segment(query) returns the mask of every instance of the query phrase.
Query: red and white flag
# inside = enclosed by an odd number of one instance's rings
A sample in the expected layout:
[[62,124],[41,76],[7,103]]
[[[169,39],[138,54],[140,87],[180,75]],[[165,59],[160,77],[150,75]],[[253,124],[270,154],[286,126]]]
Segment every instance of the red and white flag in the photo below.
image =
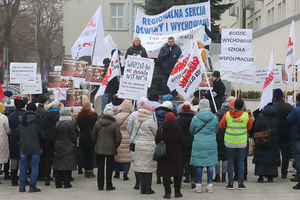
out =
[[121,67],[119,59],[118,49],[116,49],[112,57],[111,61],[104,78],[96,94],[94,99],[96,100],[98,96],[102,96],[104,93],[108,84],[114,77],[122,75],[121,74]]
[[190,62],[191,55],[192,49],[192,44],[194,44],[190,41],[189,43],[178,59],[170,75],[168,80],[167,85],[171,91],[175,90],[177,87],[180,79],[184,70],[187,66],[188,62]]
[[99,58],[97,57],[101,56],[104,52],[105,41],[105,37],[102,18],[102,6],[100,6],[95,13],[79,37],[74,44],[71,49],[72,57],[74,59],[80,59],[81,57],[88,56],[93,57],[93,65]]
[[285,65],[285,69],[287,73],[288,79],[288,83],[292,83],[293,82],[294,72],[294,67],[293,63],[295,58],[295,25],[293,20],[292,22],[290,32],[290,34],[288,44],[286,59]]
[[263,90],[260,103],[259,110],[262,110],[267,104],[272,102],[273,96],[273,85],[274,81],[273,70],[274,63],[273,65],[274,51],[274,47],[271,52],[270,59],[268,67],[268,71],[263,88]]
[[1,100],[5,97],[3,89],[1,83],[0,84],[0,100]]

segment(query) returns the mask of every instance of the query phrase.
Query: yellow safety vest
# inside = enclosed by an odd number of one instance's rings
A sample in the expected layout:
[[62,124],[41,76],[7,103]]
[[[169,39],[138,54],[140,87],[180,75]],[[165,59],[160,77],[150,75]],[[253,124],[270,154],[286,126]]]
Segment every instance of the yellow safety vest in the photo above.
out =
[[249,118],[249,116],[247,112],[244,112],[240,117],[236,118],[231,117],[230,113],[228,112],[227,111],[226,118],[227,126],[225,132],[224,143],[225,141],[225,146],[235,148],[241,148],[246,147],[248,138],[247,129],[248,122]]

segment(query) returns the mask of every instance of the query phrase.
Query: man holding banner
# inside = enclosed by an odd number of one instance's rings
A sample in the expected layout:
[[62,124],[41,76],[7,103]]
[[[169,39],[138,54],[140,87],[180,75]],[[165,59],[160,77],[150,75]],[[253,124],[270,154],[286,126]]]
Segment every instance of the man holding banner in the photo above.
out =
[[167,44],[161,48],[159,53],[158,58],[161,64],[161,68],[163,73],[163,90],[164,94],[166,94],[170,92],[170,90],[167,85],[168,80],[171,72],[172,72],[173,68],[182,52],[179,46],[175,44],[174,37],[169,37],[168,40]]

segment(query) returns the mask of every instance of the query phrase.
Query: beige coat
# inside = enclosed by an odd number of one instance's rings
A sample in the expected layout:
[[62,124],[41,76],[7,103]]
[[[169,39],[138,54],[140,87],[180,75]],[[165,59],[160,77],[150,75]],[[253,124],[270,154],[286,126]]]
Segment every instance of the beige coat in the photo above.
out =
[[[153,161],[153,156],[156,145],[155,142],[155,137],[157,129],[157,125],[153,118],[153,116],[152,112],[143,109],[139,109],[135,122],[134,127],[135,130],[138,130],[139,125],[141,124],[140,128],[135,139],[135,153],[134,168],[136,172],[139,172],[152,173],[156,171],[157,163],[156,161]],[[140,123],[143,122],[142,124]]]
[[133,108],[132,104],[130,100],[124,100],[122,104],[120,106],[116,116],[115,116],[117,123],[118,127],[119,126],[122,136],[121,144],[120,145],[117,150],[117,154],[115,157],[115,161],[121,163],[131,163],[129,146],[130,144],[130,136],[127,130],[127,127],[129,119],[129,115],[133,112]]
[[9,124],[8,122],[8,118],[4,115],[0,113],[0,164],[4,164],[8,162],[9,158],[9,150],[8,135],[10,132]]

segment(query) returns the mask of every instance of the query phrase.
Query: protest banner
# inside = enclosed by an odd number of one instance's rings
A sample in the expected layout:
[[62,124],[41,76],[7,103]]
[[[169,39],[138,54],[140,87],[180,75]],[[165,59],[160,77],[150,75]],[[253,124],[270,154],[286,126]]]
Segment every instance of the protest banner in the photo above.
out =
[[118,98],[127,99],[137,100],[138,99],[141,97],[143,97],[147,96],[148,83],[146,80],[142,80],[130,79],[121,78],[120,80],[120,84],[118,92]]
[[54,66],[53,71],[57,71],[61,72],[62,68],[62,66]]
[[30,83],[34,84],[36,80],[37,64],[38,63],[19,63],[13,62],[11,63],[10,64],[10,83],[13,84],[17,84]]
[[102,16],[102,6],[100,6],[95,13],[79,37],[74,44],[71,49],[72,57],[74,59],[80,59],[81,57],[88,56],[92,57],[92,64],[95,64],[95,60],[99,59],[98,56],[101,56],[105,49],[103,48],[105,45],[105,38],[103,25]]
[[[176,34],[180,32],[189,30],[205,24],[210,30],[211,25],[210,8],[210,1],[196,4],[182,5],[174,6],[164,12],[157,15],[146,15],[142,10],[138,9],[136,14],[135,31],[134,36],[142,38],[143,35],[169,35]],[[204,43],[206,45],[210,44],[211,40],[205,33],[201,39]],[[144,46],[147,50],[149,49]]]
[[74,88],[75,86],[74,80],[71,79],[73,78],[69,78],[65,77],[67,78],[61,78],[60,81],[60,88]]
[[66,100],[67,94],[66,94],[68,89],[62,88],[58,88],[54,90],[53,91],[53,97],[55,101]]
[[153,59],[146,58],[135,56],[128,56],[125,63],[124,78],[128,80],[135,80],[146,81],[148,84],[149,89],[151,87],[153,75],[154,67],[155,64]]
[[37,74],[35,77],[35,82],[33,83],[24,83],[22,86],[23,94],[42,94],[42,89],[41,74]]
[[48,88],[59,88],[60,86],[61,72],[57,71],[49,71],[48,80]]
[[83,61],[78,61],[65,59],[62,66],[61,73],[62,78],[64,79],[68,78],[68,79],[72,78],[72,80],[78,84],[76,84],[76,88],[79,88],[80,84],[81,83],[85,83],[86,75],[86,71],[88,67],[87,64],[87,62]]
[[66,107],[81,106],[82,106],[82,93],[83,91],[79,89],[69,89],[68,91],[67,89],[66,96]]
[[89,67],[87,71],[86,78],[86,82],[90,84],[91,85],[100,85],[103,79],[105,71],[104,68],[100,67]]
[[[255,71],[254,69],[250,69],[250,70],[243,72],[238,72],[237,75],[237,81],[238,83],[249,84],[254,84],[255,82],[256,74],[255,76]],[[226,80],[231,82],[235,82],[236,76],[235,77],[236,73],[234,72],[226,72],[227,77]],[[267,69],[265,71],[267,74]],[[262,75],[261,77],[263,77]],[[265,76],[264,77],[265,79]]]
[[295,63],[293,63],[295,59],[295,25],[294,21],[292,21],[289,38],[288,43],[286,58],[285,66],[285,70],[287,74],[287,82],[290,84],[294,83],[295,85],[294,76],[294,69],[295,65],[292,65]]
[[213,87],[212,74],[211,72],[206,72],[206,76],[203,72],[202,74],[201,77],[202,75],[201,81],[199,85],[199,90],[209,90],[210,86],[211,88]]
[[[114,41],[113,40],[112,36],[110,34],[105,37],[105,43],[104,50],[103,52],[101,48],[101,55],[99,55],[98,56],[98,52],[93,53],[96,55],[97,53],[97,56],[94,57],[94,61],[93,65],[98,66],[103,66],[103,60],[106,58],[111,58],[111,52],[112,50],[117,48],[117,47]],[[95,52],[97,50],[96,48]]]
[[141,35],[139,36],[141,40],[142,45],[147,51],[148,57],[153,58],[157,58],[158,55],[161,48],[165,45],[168,40],[169,37],[174,37],[175,42],[182,50],[186,48],[189,42],[192,40],[200,39],[202,41],[200,38],[202,38],[205,33],[204,28],[204,26],[199,26],[199,27],[170,35]]
[[[266,77],[268,73],[268,68],[266,67],[258,67],[260,68],[255,68],[255,84],[259,85],[263,85],[265,82]],[[284,70],[284,66],[278,65],[274,66],[273,67],[273,84],[275,84],[279,85],[283,83],[284,73],[283,75]]]
[[221,71],[226,72],[236,72],[247,71],[251,65],[255,58],[252,55],[252,29],[222,29],[221,51],[221,55],[219,57],[219,62],[221,67]]

